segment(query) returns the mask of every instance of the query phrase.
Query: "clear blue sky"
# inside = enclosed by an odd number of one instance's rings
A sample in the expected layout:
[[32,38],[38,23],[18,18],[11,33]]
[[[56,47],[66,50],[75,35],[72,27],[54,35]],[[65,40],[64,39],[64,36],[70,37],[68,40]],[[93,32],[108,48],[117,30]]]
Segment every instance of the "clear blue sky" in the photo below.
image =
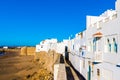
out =
[[85,30],[86,24],[86,15],[99,15],[108,9],[114,9],[115,5],[114,5],[116,0],[0,0],[0,45],[34,45],[38,44],[41,40],[43,40],[47,38],[58,38],[58,40],[60,40],[68,38],[71,34],[73,35],[84,30]]

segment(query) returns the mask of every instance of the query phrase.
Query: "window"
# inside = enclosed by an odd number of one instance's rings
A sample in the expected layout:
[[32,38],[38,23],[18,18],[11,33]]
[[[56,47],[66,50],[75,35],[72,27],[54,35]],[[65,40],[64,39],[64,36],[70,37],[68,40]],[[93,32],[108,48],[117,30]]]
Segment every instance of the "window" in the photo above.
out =
[[43,48],[43,45],[41,45],[41,48]]
[[107,44],[108,52],[111,52],[111,44],[109,39],[107,39]]
[[96,44],[97,38],[94,38],[93,41],[93,52],[97,51],[96,50]]
[[113,53],[117,53],[117,45],[115,37],[114,39],[113,37],[112,42],[111,49]]
[[80,46],[79,51],[80,52],[82,52],[82,48]]
[[100,76],[100,69],[97,69],[97,76]]
[[108,36],[105,40],[105,42],[104,51],[107,53],[118,53],[118,40],[116,35],[110,35],[112,36]]
[[73,51],[74,49],[74,44],[73,46]]

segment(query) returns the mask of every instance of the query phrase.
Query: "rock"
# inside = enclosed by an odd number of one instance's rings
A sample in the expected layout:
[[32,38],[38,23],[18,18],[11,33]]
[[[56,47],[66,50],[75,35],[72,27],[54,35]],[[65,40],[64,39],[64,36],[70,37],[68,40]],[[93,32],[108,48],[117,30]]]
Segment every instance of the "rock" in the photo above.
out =
[[27,79],[31,77],[31,75],[27,75],[26,77]]

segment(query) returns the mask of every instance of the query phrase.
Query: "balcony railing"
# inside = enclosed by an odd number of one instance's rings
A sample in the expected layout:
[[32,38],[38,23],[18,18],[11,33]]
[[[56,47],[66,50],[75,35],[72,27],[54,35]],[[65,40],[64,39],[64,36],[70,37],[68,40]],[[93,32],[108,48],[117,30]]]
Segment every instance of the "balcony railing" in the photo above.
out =
[[102,52],[95,52],[94,57],[94,62],[102,62]]

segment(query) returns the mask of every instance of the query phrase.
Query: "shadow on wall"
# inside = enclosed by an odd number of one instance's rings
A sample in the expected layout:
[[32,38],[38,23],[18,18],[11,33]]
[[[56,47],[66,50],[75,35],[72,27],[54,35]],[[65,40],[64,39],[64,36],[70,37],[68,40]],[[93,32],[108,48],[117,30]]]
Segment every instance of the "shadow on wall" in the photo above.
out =
[[86,80],[77,70],[73,67],[72,63],[68,60],[66,61],[68,65],[69,64],[73,69],[77,75],[79,79],[80,80]]

